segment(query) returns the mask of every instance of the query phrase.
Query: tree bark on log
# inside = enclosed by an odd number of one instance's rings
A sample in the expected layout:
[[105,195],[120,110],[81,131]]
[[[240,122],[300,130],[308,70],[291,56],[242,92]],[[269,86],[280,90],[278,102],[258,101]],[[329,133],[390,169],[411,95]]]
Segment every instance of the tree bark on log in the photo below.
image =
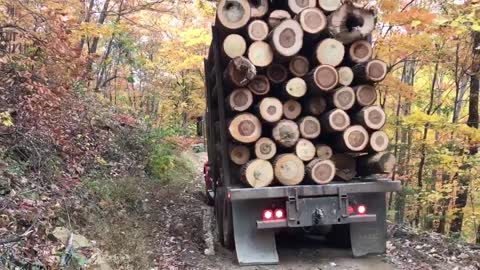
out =
[[366,38],[374,30],[375,24],[374,13],[371,11],[355,7],[350,4],[345,4],[328,16],[328,26],[330,35],[344,44],[350,44],[358,40]]
[[360,40],[355,42],[350,46],[349,51],[349,59],[353,62],[358,64],[368,62],[371,58],[373,54],[373,49],[371,44],[367,41],[363,40]]
[[354,75],[352,70],[350,67],[345,66],[337,68],[337,70],[339,77],[339,84],[345,86],[350,86],[352,83],[354,79]]
[[287,4],[290,11],[295,14],[298,14],[304,10],[308,8],[312,8],[316,6],[316,0],[288,0]]
[[272,29],[276,27],[283,21],[292,18],[290,14],[290,13],[285,10],[275,10],[271,12],[268,19],[268,23],[269,25]]
[[266,97],[261,100],[259,104],[259,113],[262,119],[265,121],[269,123],[273,123],[277,122],[281,120],[283,115],[283,105],[277,98],[271,97]]
[[393,172],[395,166],[396,160],[395,156],[392,153],[382,152],[371,155],[362,156],[358,158],[358,171],[359,175],[364,176],[375,174],[388,174]]
[[301,78],[297,77],[291,79],[286,83],[285,88],[286,91],[288,95],[294,98],[300,98],[304,96],[306,94],[307,90],[307,85],[305,81]]
[[269,32],[269,28],[267,23],[262,20],[253,20],[248,26],[248,35],[250,39],[250,40],[257,41],[264,41],[267,37]]
[[272,136],[275,142],[276,142],[280,145],[287,148],[292,147],[296,144],[300,137],[300,133],[298,125],[294,122],[290,120],[281,120],[280,122],[276,124],[272,131]]
[[313,7],[312,8],[308,8],[302,11],[296,18],[300,24],[306,36],[310,39],[317,39],[319,34],[326,30],[327,26],[327,18],[320,9]]
[[319,5],[321,9],[327,12],[332,12],[336,10],[342,6],[342,1],[340,0],[319,0]]
[[250,152],[249,148],[243,145],[234,145],[230,147],[230,153],[229,151],[230,158],[232,162],[238,165],[243,165],[247,163],[250,159]]
[[317,184],[326,184],[330,182],[334,179],[336,172],[336,168],[334,162],[330,160],[314,159],[306,166],[307,177],[311,180]]
[[230,60],[236,57],[239,57],[244,55],[246,51],[247,47],[247,45],[245,39],[241,36],[237,34],[231,34],[227,36],[223,42],[223,52],[227,60]]
[[276,154],[277,150],[275,142],[269,138],[263,137],[265,138],[260,138],[255,144],[255,152],[256,156],[258,159],[269,160],[273,158]]
[[314,145],[311,141],[304,139],[299,139],[295,147],[295,152],[298,158],[299,157],[302,161],[306,161],[306,162],[310,161],[314,159],[316,154],[316,149]]
[[323,113],[324,113],[327,107],[327,102],[323,96],[313,96],[308,99],[306,109],[309,115],[310,114],[318,117],[319,116]]
[[366,129],[359,125],[349,126],[340,136],[335,137],[335,147],[337,151],[348,152],[359,152],[365,150],[369,142],[369,135]]
[[318,144],[320,145],[316,145],[316,156],[321,160],[326,160],[331,159],[331,158],[333,155],[333,151],[331,147],[325,144]]
[[243,143],[252,143],[258,140],[261,136],[262,132],[262,128],[260,120],[257,117],[250,113],[243,113],[238,115],[230,122],[229,127],[229,132],[232,137],[237,141]]
[[226,32],[231,32],[242,28],[247,25],[250,19],[251,15],[251,9],[248,0],[221,0],[217,7],[217,24],[221,28],[226,30]]
[[341,180],[345,181],[349,181],[353,179],[357,174],[357,167],[355,159],[349,155],[345,154],[334,154],[331,159],[334,163],[336,168],[336,177]]
[[321,128],[320,121],[316,118],[311,116],[308,116],[304,117],[298,121],[299,129],[300,133],[303,138],[310,139],[315,139],[319,137],[321,133]]
[[230,61],[225,70],[224,75],[224,79],[227,84],[240,88],[245,86],[256,76],[257,72],[256,68],[247,58],[243,57],[236,57]]
[[271,88],[270,83],[267,77],[263,75],[257,75],[249,82],[248,86],[249,90],[253,92],[254,94],[259,96],[263,96],[269,93]]
[[297,21],[291,19],[287,19],[282,21],[279,25],[275,27],[269,36],[271,46],[277,55],[281,58],[287,59],[295,55],[302,49],[303,45],[303,41],[304,33],[300,25]]
[[377,93],[375,87],[374,87],[370,85],[362,85],[354,87],[354,89],[356,96],[356,102],[358,106],[363,107],[370,106],[374,104],[377,99]]
[[289,100],[283,104],[283,113],[285,117],[286,118],[290,120],[294,120],[298,118],[300,115],[302,111],[302,107],[300,103],[294,100]]
[[337,71],[334,67],[327,65],[320,65],[308,74],[306,81],[310,88],[315,89],[322,91],[329,91],[335,88],[338,84],[339,80],[339,76]]
[[287,186],[291,186],[300,184],[303,180],[305,176],[305,166],[302,160],[299,159],[296,155],[292,154],[282,154],[275,158],[273,163],[274,169],[274,173],[277,180],[283,185]]
[[[254,18],[261,18],[265,16],[268,13],[269,9],[269,1],[267,0],[259,0],[255,1],[251,1],[250,6],[251,4],[251,17]],[[251,3],[254,2],[256,3]]]
[[328,38],[320,42],[317,47],[315,54],[316,58],[320,64],[325,65],[329,65],[335,67],[341,64],[345,56],[345,46],[340,42],[334,39]]
[[249,162],[242,167],[240,180],[252,188],[266,187],[271,185],[274,179],[274,173],[272,164],[268,161],[260,159],[256,159]]
[[270,65],[273,61],[273,55],[274,57],[273,51],[271,47],[268,43],[261,41],[255,41],[249,46],[248,53],[248,57],[252,64],[253,64],[257,67],[264,68]]
[[373,82],[374,83],[380,82],[384,80],[388,72],[388,68],[386,63],[380,60],[376,59],[365,63],[355,65],[352,69],[354,73],[354,79],[357,84]]
[[347,129],[350,125],[350,118],[348,114],[344,111],[339,109],[334,109],[330,111],[321,116],[322,131],[328,133],[341,132]]
[[297,55],[291,59],[289,65],[289,69],[292,74],[297,77],[304,77],[309,71],[309,67],[310,65],[308,60],[306,57]]
[[288,76],[288,72],[286,68],[282,65],[274,63],[267,68],[267,76],[270,81],[274,84],[279,84],[283,83],[287,80]]
[[370,136],[369,150],[371,151],[378,152],[382,152],[386,151],[389,145],[389,139],[387,134],[383,131],[374,131]]
[[355,115],[355,122],[370,130],[378,130],[384,127],[384,126],[386,122],[386,116],[384,110],[379,106],[367,106],[369,107],[365,107]]
[[240,88],[235,90],[229,95],[227,99],[229,108],[234,112],[243,112],[249,109],[253,103],[253,95],[248,89],[244,88]]
[[343,87],[333,90],[333,91],[328,97],[328,102],[334,107],[345,111],[349,110],[354,106],[355,102],[355,94],[354,90],[350,87]]

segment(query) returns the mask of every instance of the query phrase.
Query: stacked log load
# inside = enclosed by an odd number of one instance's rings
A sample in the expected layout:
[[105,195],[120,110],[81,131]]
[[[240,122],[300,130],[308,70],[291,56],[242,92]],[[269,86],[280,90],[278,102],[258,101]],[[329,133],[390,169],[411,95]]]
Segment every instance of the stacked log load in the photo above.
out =
[[222,61],[226,65],[223,75],[228,110],[228,132],[231,137],[230,156],[232,163],[239,171],[242,182],[251,187],[264,187],[272,185],[326,184],[334,180],[350,181],[356,177],[391,173],[395,164],[395,157],[386,151],[389,143],[388,135],[382,130],[386,121],[386,115],[382,108],[376,105],[377,94],[375,84],[382,81],[388,73],[387,63],[374,57],[372,46],[368,40],[375,26],[374,12],[340,0],[303,0],[273,1],[223,0],[218,4],[216,26],[221,33]]

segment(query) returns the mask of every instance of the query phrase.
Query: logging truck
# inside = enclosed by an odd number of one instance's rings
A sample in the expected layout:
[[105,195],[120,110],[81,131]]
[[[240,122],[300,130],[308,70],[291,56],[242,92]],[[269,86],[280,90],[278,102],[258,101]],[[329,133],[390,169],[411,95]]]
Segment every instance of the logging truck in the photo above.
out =
[[370,35],[375,25],[374,12],[341,0],[273,1],[221,0],[218,5],[215,24],[212,28],[213,37],[208,56],[204,61],[207,108],[205,118],[208,158],[205,168],[206,194],[214,206],[219,241],[227,248],[235,248],[239,265],[275,264],[279,261],[275,241],[275,233],[281,230],[327,226],[332,227],[327,236],[339,243],[350,245],[354,256],[385,252],[386,240],[386,193],[401,189],[400,183],[387,178],[395,167],[395,157],[387,152],[389,141],[387,134],[382,130],[387,120],[382,108],[376,105],[377,91],[375,84],[383,80],[388,72],[387,64],[374,56]]

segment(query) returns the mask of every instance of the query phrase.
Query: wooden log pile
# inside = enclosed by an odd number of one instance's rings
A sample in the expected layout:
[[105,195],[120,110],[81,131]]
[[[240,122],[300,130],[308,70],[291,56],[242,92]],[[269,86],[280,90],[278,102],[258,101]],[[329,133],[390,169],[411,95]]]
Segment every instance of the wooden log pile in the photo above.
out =
[[242,182],[251,187],[264,187],[272,185],[326,184],[334,180],[350,181],[356,177],[391,173],[395,164],[395,157],[387,151],[390,139],[382,129],[386,122],[386,115],[382,108],[376,105],[377,95],[375,85],[387,76],[388,66],[383,60],[373,58],[373,49],[368,39],[375,26],[374,13],[339,0],[273,1],[221,0],[218,5],[216,26],[220,34],[222,72],[224,81],[229,134],[231,142],[229,148],[232,168],[237,168]]

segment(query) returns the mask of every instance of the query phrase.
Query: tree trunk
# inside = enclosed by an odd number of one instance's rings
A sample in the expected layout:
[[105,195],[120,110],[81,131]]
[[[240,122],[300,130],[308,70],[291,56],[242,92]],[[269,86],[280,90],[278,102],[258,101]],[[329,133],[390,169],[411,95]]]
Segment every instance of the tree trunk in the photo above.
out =
[[304,10],[308,8],[312,8],[316,6],[316,0],[288,0],[287,2],[289,10],[293,12],[294,14],[298,14]]
[[271,185],[274,179],[274,173],[272,165],[269,161],[264,160],[260,159],[256,159],[249,162],[242,167],[241,174],[240,178],[242,182],[253,188],[264,187]]
[[276,27],[282,22],[285,20],[290,19],[292,18],[290,14],[290,13],[285,10],[275,10],[271,12],[268,19],[268,23],[271,29],[272,29]]
[[254,41],[250,46],[248,50],[248,57],[251,62],[257,67],[262,68],[264,68],[268,66],[272,63],[274,54],[272,49],[269,44],[263,41]]
[[224,57],[228,60],[230,60],[244,55],[247,49],[247,45],[245,39],[241,36],[237,34],[230,34],[224,39],[223,44],[223,51]]
[[230,158],[232,162],[238,165],[243,165],[247,163],[250,159],[250,151],[247,146],[241,145],[234,145],[230,147]]
[[[350,4],[346,4],[335,10],[333,13],[328,16],[328,26],[330,35],[344,44],[349,44],[358,40],[363,39],[370,35],[375,27],[375,19],[372,11],[354,7]],[[328,1],[330,0],[323,0]]]
[[339,109],[346,111],[351,109],[354,106],[355,102],[355,95],[354,90],[350,87],[341,87],[331,91],[331,93],[328,97],[328,103],[332,106]]
[[327,133],[340,132],[344,131],[349,125],[350,127],[350,118],[346,112],[342,110],[338,109],[334,109],[322,115],[321,119],[322,131]]
[[296,144],[300,137],[300,133],[298,125],[294,122],[290,120],[281,120],[280,122],[276,124],[272,131],[272,136],[275,141],[282,146],[287,148],[292,147]]
[[343,44],[335,39],[327,38],[320,42],[316,50],[315,55],[318,62],[323,65],[329,65],[335,67],[339,65],[343,61],[345,54],[345,48]]
[[306,57],[302,56],[294,56],[290,61],[289,65],[289,69],[292,74],[297,77],[303,77],[308,73],[310,64],[308,59]]
[[274,167],[274,173],[277,180],[283,185],[287,186],[291,186],[300,184],[303,180],[305,176],[305,166],[302,160],[297,157],[296,155],[292,154],[282,154],[275,158],[274,163],[273,161]]
[[243,87],[247,85],[251,80],[255,78],[257,71],[255,67],[247,58],[243,57],[236,57],[230,61],[225,70],[224,74],[224,78],[226,83],[236,87]]
[[355,81],[357,84],[366,83],[375,83],[380,82],[384,80],[388,72],[388,68],[386,63],[380,60],[376,59],[370,61],[366,63],[360,64],[355,65],[352,69],[354,74]]
[[339,84],[345,86],[350,86],[352,83],[354,79],[354,75],[352,70],[350,67],[345,66],[337,68],[337,70],[339,77]]
[[317,184],[326,184],[332,181],[335,176],[336,170],[336,168],[334,162],[330,160],[314,159],[306,166],[307,176],[308,178]]
[[342,6],[342,1],[340,0],[319,0],[319,5],[321,9],[327,12],[332,12],[336,10]]
[[300,103],[294,100],[288,100],[288,101],[284,103],[283,110],[284,117],[290,120],[294,120],[298,118],[300,115],[302,111],[302,107]]
[[300,24],[305,34],[310,40],[318,38],[319,34],[326,30],[327,24],[327,18],[320,9],[312,7],[304,10],[299,14],[296,18]]
[[331,159],[334,163],[336,168],[336,177],[341,180],[348,181],[352,180],[356,175],[357,174],[356,167],[356,162],[354,158],[346,154],[334,154]]
[[315,139],[319,137],[321,132],[321,127],[320,122],[317,118],[310,116],[306,116],[299,120],[298,122],[300,133],[303,138],[310,139]]
[[333,155],[333,151],[331,147],[325,144],[318,144],[320,145],[316,145],[316,154],[319,159],[324,160],[331,159],[331,158]]
[[277,150],[276,145],[272,139],[263,137],[265,138],[263,138],[259,139],[255,144],[255,153],[257,158],[260,159],[269,160],[273,158],[276,154]]
[[355,122],[370,130],[379,130],[384,127],[384,126],[386,122],[386,115],[383,109],[379,106],[369,106],[364,108],[355,115]]
[[269,1],[267,0],[257,0],[255,1],[250,1],[251,9],[251,17],[254,18],[261,18],[265,16],[268,13],[269,9]]
[[295,147],[295,152],[297,156],[298,157],[303,161],[307,162],[313,160],[315,157],[316,153],[316,149],[314,145],[311,141],[304,139],[299,139]]
[[227,97],[228,103],[228,105],[231,110],[235,112],[242,112],[247,110],[252,106],[253,102],[253,96],[251,92],[248,89],[244,88],[240,88],[235,90]]
[[354,63],[358,63],[356,64],[368,62],[371,58],[373,54],[373,49],[371,44],[367,41],[363,40],[360,40],[355,42],[350,46],[349,53],[349,59]]
[[221,0],[217,7],[217,12],[216,23],[221,29],[225,29],[225,32],[232,32],[240,29],[247,25],[251,17],[251,9],[248,0]]
[[376,174],[387,174],[392,172],[395,166],[396,160],[394,155],[390,153],[383,152],[377,153],[372,155],[362,156],[358,158],[357,168],[358,174],[362,176],[366,176]]
[[387,135],[384,131],[374,131],[370,136],[369,150],[375,152],[382,152],[386,151],[389,145],[389,139]]
[[263,120],[269,123],[274,123],[280,121],[283,115],[283,105],[277,98],[271,97],[266,97],[261,100],[258,107],[259,113],[260,115]]
[[328,91],[332,90],[338,85],[339,81],[339,75],[337,71],[334,67],[327,65],[320,65],[309,73],[307,77],[306,81],[310,88],[314,90],[321,90],[318,92]]
[[248,84],[248,88],[255,94],[259,96],[263,96],[269,93],[271,88],[270,82],[269,82],[268,78],[264,75],[256,75]]
[[269,28],[267,23],[262,20],[254,20],[249,24],[248,29],[248,35],[251,40],[256,41],[264,41],[267,37],[269,32]]
[[373,105],[377,99],[377,93],[375,87],[374,87],[370,85],[362,85],[354,87],[354,89],[356,96],[356,102],[359,107],[364,107]]
[[300,98],[304,96],[306,94],[307,90],[307,86],[306,82],[302,79],[298,77],[296,77],[291,79],[286,83],[285,88],[286,91],[289,96],[295,98]]
[[270,34],[270,43],[273,49],[280,58],[287,58],[291,57],[295,55],[300,51],[303,46],[303,40],[304,34],[302,29],[300,25],[297,21],[291,19],[287,19],[280,22],[279,26],[276,26]]
[[252,114],[248,113],[243,113],[236,116],[230,123],[229,128],[229,132],[232,137],[239,142],[244,143],[253,143],[259,139],[261,135],[262,131],[262,127],[260,121],[257,117]]
[[336,150],[346,152],[359,152],[365,150],[369,142],[369,135],[366,129],[359,125],[355,125],[347,128],[341,135],[335,138],[335,146]]

